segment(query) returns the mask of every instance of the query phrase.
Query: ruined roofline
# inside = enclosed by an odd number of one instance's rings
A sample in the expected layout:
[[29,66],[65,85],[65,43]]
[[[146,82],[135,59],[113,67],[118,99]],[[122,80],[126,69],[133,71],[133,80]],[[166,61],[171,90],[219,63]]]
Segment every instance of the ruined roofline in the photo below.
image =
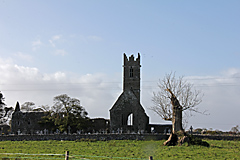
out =
[[137,56],[136,61],[134,55],[133,54],[128,58],[126,54],[124,52],[124,64],[126,64],[128,62],[138,62],[139,66],[140,64],[140,53],[138,53],[138,58]]
[[47,113],[47,111],[22,111],[22,110],[19,112],[26,113]]

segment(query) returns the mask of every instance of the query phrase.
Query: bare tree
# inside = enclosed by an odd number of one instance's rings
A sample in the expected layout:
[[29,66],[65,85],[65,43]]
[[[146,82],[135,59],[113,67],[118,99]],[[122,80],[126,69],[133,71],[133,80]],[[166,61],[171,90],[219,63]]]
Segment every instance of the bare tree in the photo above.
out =
[[183,115],[186,116],[191,116],[193,111],[194,112],[202,113],[198,111],[197,105],[199,105],[202,101],[202,96],[203,96],[200,91],[193,88],[193,84],[190,83],[185,80],[183,76],[182,76],[178,78],[175,77],[175,73],[169,73],[171,74],[166,74],[164,78],[161,81],[160,79],[158,84],[159,90],[158,92],[154,92],[153,95],[152,99],[153,105],[150,109],[157,113],[159,116],[165,120],[172,121],[172,131],[174,135],[177,131],[184,131],[182,121],[183,123]]

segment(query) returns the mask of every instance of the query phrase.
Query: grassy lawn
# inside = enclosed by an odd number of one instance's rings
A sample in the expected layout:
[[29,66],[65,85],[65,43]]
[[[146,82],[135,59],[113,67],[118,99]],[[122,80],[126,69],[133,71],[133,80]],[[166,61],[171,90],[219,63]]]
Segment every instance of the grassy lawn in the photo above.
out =
[[[4,141],[0,142],[0,158],[6,160],[12,158],[17,160],[28,159],[64,159],[65,151],[70,151],[70,159],[126,159],[149,159],[149,156],[153,156],[153,160],[162,159],[240,159],[240,141],[224,141],[210,140],[206,141],[210,144],[210,148],[199,146],[177,146],[171,147],[163,146],[163,141],[143,141],[121,140],[115,140],[111,141],[98,141],[94,142],[86,141]],[[3,153],[25,153],[23,154],[5,154]],[[42,155],[44,154],[61,154],[59,155]]]

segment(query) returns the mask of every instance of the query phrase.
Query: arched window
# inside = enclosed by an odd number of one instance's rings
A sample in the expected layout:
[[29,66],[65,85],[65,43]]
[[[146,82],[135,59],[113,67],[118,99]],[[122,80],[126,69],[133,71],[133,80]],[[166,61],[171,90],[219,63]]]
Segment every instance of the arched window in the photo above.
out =
[[131,113],[128,117],[127,124],[128,126],[132,126],[133,124],[133,113]]
[[133,68],[131,67],[130,69],[129,76],[132,77],[133,77]]

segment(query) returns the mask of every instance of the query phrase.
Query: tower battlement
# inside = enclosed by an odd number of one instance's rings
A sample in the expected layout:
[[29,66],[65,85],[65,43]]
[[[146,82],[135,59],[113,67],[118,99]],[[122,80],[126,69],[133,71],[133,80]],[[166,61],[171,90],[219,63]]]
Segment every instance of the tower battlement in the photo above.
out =
[[122,66],[127,65],[132,65],[130,64],[139,65],[141,68],[140,61],[140,55],[138,52],[138,58],[137,56],[136,61],[134,55],[132,55],[128,58],[124,52],[124,65]]

